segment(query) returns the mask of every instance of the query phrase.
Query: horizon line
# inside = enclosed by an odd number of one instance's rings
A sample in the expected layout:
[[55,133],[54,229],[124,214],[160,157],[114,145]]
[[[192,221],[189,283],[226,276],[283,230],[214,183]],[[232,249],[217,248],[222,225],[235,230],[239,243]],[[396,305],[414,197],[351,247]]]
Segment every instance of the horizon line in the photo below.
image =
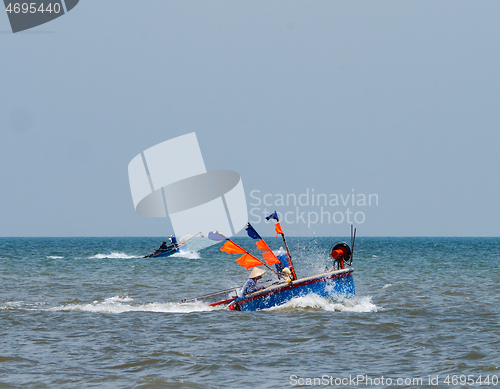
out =
[[[359,235],[355,238],[500,238],[500,236],[479,236],[457,235],[447,236],[439,235],[434,236],[426,235],[401,236],[391,235],[367,235],[359,236]],[[166,235],[162,236],[132,236],[126,235],[128,236],[0,236],[0,239],[25,238],[157,238],[162,239],[169,236]],[[326,238],[349,237],[349,235],[300,235],[287,235],[288,238]],[[231,239],[236,238],[248,238],[245,236],[232,236]],[[275,236],[268,236],[262,235],[263,238],[275,238]]]

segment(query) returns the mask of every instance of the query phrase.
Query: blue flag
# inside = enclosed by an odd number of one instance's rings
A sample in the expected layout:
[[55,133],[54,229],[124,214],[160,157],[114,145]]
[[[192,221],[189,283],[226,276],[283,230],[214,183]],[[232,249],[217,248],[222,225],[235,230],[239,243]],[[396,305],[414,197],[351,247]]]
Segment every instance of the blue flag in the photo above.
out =
[[262,239],[255,229],[249,224],[251,223],[247,223],[246,231],[249,237],[250,237],[254,239]]
[[270,216],[266,217],[266,220],[270,220],[271,218],[277,220],[275,221],[279,221],[279,219],[276,211],[274,211]]

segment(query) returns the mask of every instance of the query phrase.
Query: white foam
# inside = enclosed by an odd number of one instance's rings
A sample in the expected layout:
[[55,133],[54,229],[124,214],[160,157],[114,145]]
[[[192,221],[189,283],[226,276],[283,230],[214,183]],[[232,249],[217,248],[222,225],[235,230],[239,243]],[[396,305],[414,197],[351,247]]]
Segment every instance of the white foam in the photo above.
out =
[[112,313],[117,314],[127,312],[152,312],[175,313],[184,313],[210,311],[221,309],[220,307],[216,308],[199,302],[193,303],[160,303],[158,302],[142,304],[133,304],[133,299],[127,296],[123,296],[119,295],[108,298],[103,301],[97,301],[87,304],[71,304],[45,309],[48,311],[77,311],[103,313]]
[[197,252],[185,251],[181,251],[171,255],[170,257],[178,257],[190,259],[198,259],[200,258],[200,254]]
[[387,288],[393,286],[393,284],[387,284],[383,286],[383,288]]
[[291,299],[291,300],[284,304],[276,307],[269,308],[269,310],[280,310],[294,308],[308,308],[319,309],[327,311],[350,312],[376,312],[379,308],[374,304],[372,302],[370,296],[355,297],[348,299],[343,298],[334,300],[328,298],[324,298],[314,294],[310,294],[305,296]]
[[90,257],[90,259],[125,259],[142,258],[139,256],[127,255],[127,254],[119,252],[113,252],[110,254],[97,254],[93,256]]
[[25,302],[21,301],[10,301],[12,302],[7,302],[3,305],[0,305],[0,310],[6,310],[20,308],[23,304]]
[[107,303],[115,303],[130,302],[134,301],[134,300],[126,295],[118,295],[105,299],[104,302]]
[[51,259],[62,259],[65,257],[61,256],[46,256],[46,258]]

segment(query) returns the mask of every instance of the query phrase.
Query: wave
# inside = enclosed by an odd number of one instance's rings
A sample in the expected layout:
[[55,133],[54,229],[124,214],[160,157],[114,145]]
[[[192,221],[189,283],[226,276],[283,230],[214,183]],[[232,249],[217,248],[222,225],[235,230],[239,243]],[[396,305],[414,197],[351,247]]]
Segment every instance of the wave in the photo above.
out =
[[178,257],[190,259],[199,259],[201,258],[199,253],[198,252],[184,251],[180,251],[180,252],[172,254],[170,257]]
[[[183,313],[216,311],[226,309],[222,306],[216,307],[211,307],[201,302],[185,303],[178,303],[172,302],[162,303],[158,302],[148,303],[135,303],[133,298],[126,295],[117,295],[101,301],[96,300],[91,303],[70,303],[50,308],[44,308],[45,311],[74,311],[117,314],[129,312]],[[380,309],[372,302],[371,296],[356,296],[350,299],[338,298],[334,300],[329,298],[324,298],[314,294],[310,294],[305,296],[294,298],[282,305],[266,309],[268,311],[283,311],[287,312],[301,310],[320,310],[334,312],[376,312]],[[18,309],[21,302],[12,302],[4,307],[0,307],[0,309]]]
[[324,298],[314,294],[310,294],[305,296],[294,298],[282,305],[267,309],[277,311],[295,309],[299,308],[304,309],[314,309],[327,311],[346,312],[377,312],[379,308],[373,303],[370,296],[353,297],[349,299],[341,298],[333,300],[328,298]]
[[205,304],[199,302],[195,303],[160,303],[158,302],[142,304],[134,304],[134,300],[127,296],[118,295],[108,298],[101,302],[97,301],[87,304],[71,304],[45,309],[47,311],[77,311],[103,313],[113,313],[117,314],[127,312],[151,312],[174,313],[186,313],[218,310],[222,308],[211,307]]
[[51,259],[62,259],[65,257],[61,256],[46,256],[46,258]]
[[93,259],[128,259],[141,258],[141,256],[132,255],[128,255],[124,253],[120,252],[111,252],[111,254],[97,254],[88,258]]
[[19,309],[24,303],[24,301],[9,301],[11,302],[7,302],[1,305],[0,306],[0,310],[8,310]]

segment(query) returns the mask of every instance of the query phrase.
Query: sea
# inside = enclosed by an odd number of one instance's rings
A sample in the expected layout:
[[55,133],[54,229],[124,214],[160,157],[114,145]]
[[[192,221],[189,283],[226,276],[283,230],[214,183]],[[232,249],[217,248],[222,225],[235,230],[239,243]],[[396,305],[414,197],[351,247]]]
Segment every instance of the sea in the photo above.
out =
[[[500,238],[392,238],[358,237],[354,249],[353,272],[356,294],[353,298],[305,296],[290,301],[282,306],[256,312],[240,312],[211,307],[200,303],[181,303],[184,299],[243,285],[250,272],[235,263],[237,256],[219,251],[220,245],[163,258],[142,258],[161,243],[162,237],[146,238],[0,238],[0,388],[274,388],[313,387],[442,388],[499,387],[500,367]],[[350,238],[336,237],[288,237],[288,241],[298,278],[320,273],[333,264],[327,253],[333,244]],[[255,254],[259,252],[251,238],[235,238],[236,242]],[[270,236],[266,242],[277,250],[284,243]],[[275,280],[268,270],[261,281]]]

